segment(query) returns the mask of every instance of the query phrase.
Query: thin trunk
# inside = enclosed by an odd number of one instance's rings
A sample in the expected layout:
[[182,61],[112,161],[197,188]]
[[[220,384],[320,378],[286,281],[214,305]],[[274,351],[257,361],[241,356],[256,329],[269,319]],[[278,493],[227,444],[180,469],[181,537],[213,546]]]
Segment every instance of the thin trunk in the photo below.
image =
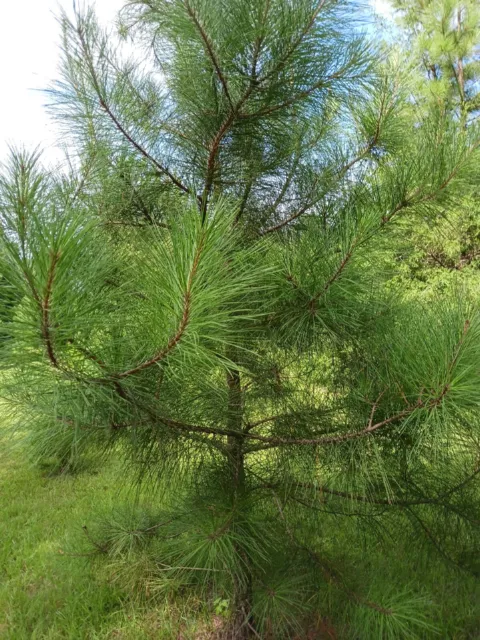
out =
[[[463,59],[459,56],[457,62],[456,77],[458,85],[460,97],[460,116],[462,127],[466,130],[467,122],[467,111],[466,107],[465,84],[464,70]],[[459,40],[460,40],[462,27],[462,10],[458,8],[457,15],[457,31]]]
[[[230,468],[233,496],[233,511],[237,512],[243,508],[243,501],[245,490],[245,466],[244,439],[241,433],[243,429],[243,403],[240,372],[235,369],[227,372],[228,398],[228,428],[235,431],[239,432],[239,436],[228,436],[228,446],[230,454]],[[253,623],[251,618],[252,602],[252,575],[250,567],[250,559],[243,548],[239,545],[236,550],[240,558],[239,563],[243,568],[241,577],[234,585],[235,592],[234,603],[234,614],[231,627],[232,639],[239,640],[245,640],[251,637],[251,630]]]

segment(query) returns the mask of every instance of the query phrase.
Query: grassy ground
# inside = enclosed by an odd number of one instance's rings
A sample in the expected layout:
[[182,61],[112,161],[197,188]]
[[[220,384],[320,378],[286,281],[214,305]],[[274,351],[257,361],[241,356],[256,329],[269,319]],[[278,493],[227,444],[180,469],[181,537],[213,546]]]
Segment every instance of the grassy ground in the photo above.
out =
[[143,607],[117,585],[113,568],[87,557],[78,557],[71,553],[79,544],[75,541],[82,533],[82,525],[91,521],[93,513],[111,508],[122,498],[116,488],[120,476],[114,466],[92,473],[51,477],[46,473],[28,466],[18,453],[2,459],[0,474],[0,634],[1,640],[73,639],[102,640],[106,639],[129,640],[180,638],[184,639],[205,637],[191,613],[178,607],[153,605],[147,608]]
[[[202,640],[215,637],[213,628],[222,623],[218,616],[206,615],[201,602],[145,602],[117,579],[117,567],[105,560],[81,556],[79,540],[89,535],[81,527],[95,521],[96,514],[111,512],[120,504],[132,499],[117,485],[124,472],[113,462],[101,469],[90,469],[75,475],[52,475],[28,464],[19,451],[2,456],[0,474],[0,640],[53,640],[67,638],[73,640],[141,640],[145,639]],[[392,575],[393,583],[405,584],[419,582],[430,594],[441,633],[436,638],[455,640],[480,640],[480,610],[478,582],[428,563],[420,567],[406,550],[395,558],[380,553],[375,556],[379,562],[385,562],[384,571]],[[377,640],[377,638],[358,638],[358,640]],[[314,637],[338,637],[328,634]]]

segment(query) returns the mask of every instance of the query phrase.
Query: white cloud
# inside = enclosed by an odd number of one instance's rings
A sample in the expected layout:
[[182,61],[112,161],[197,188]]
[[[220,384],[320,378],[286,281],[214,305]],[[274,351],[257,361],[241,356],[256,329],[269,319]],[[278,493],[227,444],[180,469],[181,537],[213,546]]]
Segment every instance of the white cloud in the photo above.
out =
[[[69,10],[72,6],[72,0],[25,0],[14,2],[3,0],[0,4],[0,85],[3,91],[0,100],[0,161],[4,160],[7,154],[9,144],[26,146],[30,148],[40,145],[45,148],[46,159],[52,160],[59,156],[55,148],[55,130],[44,109],[46,97],[42,92],[57,75],[57,67],[59,52],[59,26],[55,18],[60,5]],[[124,3],[123,0],[98,0],[96,7],[98,16],[102,22],[112,21],[116,13]]]

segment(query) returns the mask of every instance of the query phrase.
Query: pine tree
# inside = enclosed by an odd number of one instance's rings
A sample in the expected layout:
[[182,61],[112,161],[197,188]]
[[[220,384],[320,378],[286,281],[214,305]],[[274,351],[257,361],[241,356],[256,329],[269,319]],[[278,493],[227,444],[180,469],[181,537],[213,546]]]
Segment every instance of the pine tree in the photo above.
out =
[[[35,153],[15,152],[0,184],[2,281],[19,300],[1,355],[3,405],[40,452],[57,452],[65,459],[81,450],[123,456],[154,493],[160,512],[143,530],[155,549],[150,572],[158,590],[169,584],[196,589],[207,599],[220,593],[231,603],[231,637],[291,638],[315,614],[336,603],[347,637],[382,638],[427,637],[435,630],[422,589],[401,586],[377,564],[388,541],[406,540],[419,563],[432,549],[446,561],[473,572],[478,554],[479,492],[480,315],[474,302],[461,293],[424,304],[392,288],[387,256],[403,232],[403,220],[436,215],[439,209],[454,205],[478,176],[480,133],[435,109],[413,112],[402,70],[377,66],[375,48],[355,26],[351,4],[325,0],[132,0],[123,11],[119,36],[133,40],[136,55],[129,60],[112,34],[101,31],[90,9],[62,15],[63,43],[62,76],[51,92],[53,111],[78,155],[69,174],[43,170]],[[100,547],[115,554],[123,545],[111,538]]]
[[[457,119],[465,126],[476,121],[480,113],[480,10],[477,2],[453,2],[449,0],[420,1],[396,0],[394,5],[397,9],[396,16],[404,36],[401,49],[417,72],[416,79],[412,85],[412,92],[417,105],[434,103],[445,112],[445,117]],[[438,288],[449,287],[451,281],[463,280],[468,287],[477,286],[475,275],[478,269],[480,253],[480,217],[477,204],[479,188],[474,184],[472,189],[465,189],[462,201],[452,209],[440,210],[436,218],[426,218],[419,224],[412,224],[406,239],[410,247],[403,250],[411,253],[408,273],[415,280],[424,282],[427,287],[432,285]]]
[[424,87],[427,93],[448,110],[455,110],[458,116],[465,124],[469,119],[478,117],[480,110],[480,95],[478,87],[478,81],[480,77],[480,9],[476,0],[467,0],[460,2],[456,0],[394,0],[393,4],[398,10],[400,22],[407,32],[410,43],[414,45],[415,52],[424,75],[429,81]]

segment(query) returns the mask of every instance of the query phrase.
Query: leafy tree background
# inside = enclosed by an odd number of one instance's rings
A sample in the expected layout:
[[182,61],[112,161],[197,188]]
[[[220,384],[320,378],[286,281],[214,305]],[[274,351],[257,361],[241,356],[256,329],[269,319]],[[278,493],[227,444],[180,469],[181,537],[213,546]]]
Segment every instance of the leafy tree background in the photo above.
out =
[[[448,117],[465,126],[476,122],[480,113],[480,12],[477,2],[458,3],[446,1],[414,2],[399,0],[393,3],[397,23],[396,36],[400,36],[401,48],[414,70],[412,78],[412,95],[417,107],[429,108],[433,104]],[[403,265],[403,285],[426,294],[433,287],[440,293],[450,286],[458,286],[459,280],[466,288],[478,289],[479,228],[478,185],[466,190],[459,205],[438,212],[438,216],[416,221],[408,231],[408,243],[402,247]]]
[[478,576],[480,450],[478,436],[480,321],[475,295],[465,287],[450,285],[442,295],[414,296],[403,284],[399,247],[426,226],[436,235],[439,217],[462,209],[477,185],[480,136],[471,108],[445,90],[443,100],[412,100],[414,81],[400,58],[382,55],[354,21],[355,5],[330,1],[244,0],[141,0],[128,3],[121,17],[119,37],[134,42],[137,54],[132,60],[123,55],[116,38],[98,28],[92,9],[79,8],[72,19],[64,14],[61,77],[51,90],[52,110],[76,154],[70,174],[44,171],[36,154],[15,151],[0,183],[2,300],[19,299],[1,353],[6,419],[25,435],[36,457],[56,455],[62,468],[84,455],[121,455],[156,499],[157,511],[123,527],[106,524],[92,543],[97,550],[133,567],[138,553],[156,593],[196,590],[205,600],[227,603],[231,637],[295,637],[318,612],[329,611],[348,637],[428,637],[436,632],[434,610],[422,581],[411,585],[386,567],[385,554],[397,555],[406,544],[420,567],[440,558],[453,569]]

